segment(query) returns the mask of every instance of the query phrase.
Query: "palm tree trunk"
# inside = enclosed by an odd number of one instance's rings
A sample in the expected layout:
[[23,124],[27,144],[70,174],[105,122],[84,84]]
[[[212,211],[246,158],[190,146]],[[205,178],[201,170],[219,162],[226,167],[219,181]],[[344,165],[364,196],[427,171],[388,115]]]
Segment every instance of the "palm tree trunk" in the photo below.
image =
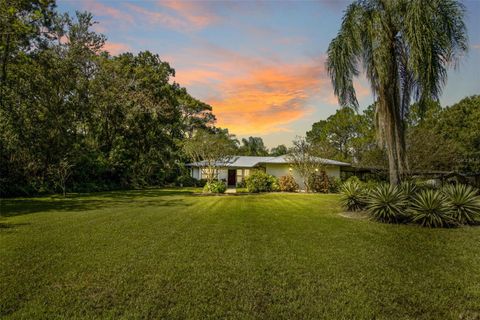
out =
[[[389,178],[391,184],[399,184],[406,173],[408,166],[407,167],[406,157],[403,120],[400,113],[401,109],[398,82],[396,77],[391,77],[380,89],[377,110],[379,118],[379,123],[381,131],[381,135],[387,150],[389,166]],[[392,74],[397,74],[395,70]]]

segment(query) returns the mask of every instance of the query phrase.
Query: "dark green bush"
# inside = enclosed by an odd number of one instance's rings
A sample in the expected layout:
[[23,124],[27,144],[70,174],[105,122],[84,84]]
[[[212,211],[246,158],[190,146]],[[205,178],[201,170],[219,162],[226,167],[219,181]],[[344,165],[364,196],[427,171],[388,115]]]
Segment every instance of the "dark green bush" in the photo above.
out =
[[245,178],[245,182],[247,190],[254,193],[261,192],[265,192],[278,191],[279,189],[277,178],[264,172],[259,170],[255,170],[250,173],[250,175]]
[[449,185],[444,187],[442,191],[445,196],[445,200],[453,218],[460,224],[477,224],[480,220],[480,198],[477,194],[477,190],[469,186],[461,184],[456,184],[454,185]]
[[208,193],[223,193],[226,191],[227,187],[225,183],[221,181],[213,181],[209,183],[209,182],[206,183],[203,189],[203,192]]
[[456,222],[452,215],[446,202],[446,199],[443,193],[438,190],[427,190],[429,189],[420,191],[412,202],[409,211],[412,222],[420,224],[421,226],[434,228],[441,227],[447,227],[454,226]]
[[341,187],[342,183],[341,179],[337,177],[330,177],[329,180],[330,181],[329,188],[329,192],[332,193],[336,193],[340,192]]
[[353,180],[347,180],[342,186],[340,191],[341,195],[340,200],[342,206],[349,211],[358,211],[364,209],[366,204],[365,199],[364,188],[363,190],[362,184],[357,181]]
[[281,176],[279,179],[279,187],[280,191],[289,192],[294,192],[298,190],[299,188],[299,186],[295,180],[292,175],[288,175],[284,176]]
[[366,198],[367,204],[366,209],[373,219],[381,222],[390,223],[397,223],[405,220],[405,210],[408,203],[407,198],[400,187],[388,184],[382,184],[370,189]]
[[189,175],[184,175],[177,177],[177,178],[175,182],[176,185],[182,187],[194,187],[199,186],[199,181]]

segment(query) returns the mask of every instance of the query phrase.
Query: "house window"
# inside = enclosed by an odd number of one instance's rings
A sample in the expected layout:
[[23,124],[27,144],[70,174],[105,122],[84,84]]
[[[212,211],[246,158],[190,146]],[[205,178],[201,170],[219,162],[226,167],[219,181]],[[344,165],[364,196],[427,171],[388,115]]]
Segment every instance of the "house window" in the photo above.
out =
[[250,169],[244,169],[244,177],[245,177],[249,176],[250,172]]
[[201,179],[206,179],[207,181],[209,177],[212,177],[217,178],[218,176],[218,170],[215,169],[203,168],[201,170]]
[[242,182],[243,180],[243,169],[237,169],[236,172],[236,180],[237,184]]

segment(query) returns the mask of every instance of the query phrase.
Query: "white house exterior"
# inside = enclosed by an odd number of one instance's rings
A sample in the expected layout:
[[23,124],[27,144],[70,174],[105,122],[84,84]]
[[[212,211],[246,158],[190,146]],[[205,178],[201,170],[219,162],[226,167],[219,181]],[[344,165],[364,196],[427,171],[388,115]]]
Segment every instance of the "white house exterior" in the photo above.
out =
[[[288,161],[286,156],[270,157],[246,156],[234,156],[227,162],[218,163],[217,169],[218,179],[224,181],[230,186],[234,186],[242,182],[244,178],[249,175],[252,170],[262,170],[278,178],[282,176],[292,175],[299,186],[303,186],[303,180],[299,174]],[[324,170],[329,177],[340,177],[340,167],[350,166],[350,164],[328,159],[320,159]],[[205,179],[207,175],[205,164],[202,162],[192,163],[186,165],[190,168],[191,176],[197,179]]]

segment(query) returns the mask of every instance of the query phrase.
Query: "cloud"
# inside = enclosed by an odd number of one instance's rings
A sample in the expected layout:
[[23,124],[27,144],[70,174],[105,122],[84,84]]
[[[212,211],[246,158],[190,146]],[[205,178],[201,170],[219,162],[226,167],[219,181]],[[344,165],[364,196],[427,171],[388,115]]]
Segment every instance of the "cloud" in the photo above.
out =
[[218,21],[219,17],[214,14],[212,10],[208,8],[200,2],[186,1],[170,1],[165,0],[157,2],[159,5],[167,8],[174,12],[181,18],[185,20],[196,28],[203,28]]
[[143,22],[153,25],[159,25],[174,30],[188,33],[202,29],[216,22],[220,19],[216,14],[203,3],[199,2],[179,1],[168,1],[157,1],[158,9],[146,8],[140,5],[129,3],[125,5],[136,17],[138,22],[142,23]]
[[128,24],[133,24],[134,20],[133,16],[128,13],[124,12],[119,9],[115,8],[93,0],[85,0],[83,3],[84,7],[89,11],[94,13],[96,16],[113,18],[122,22],[126,22]]
[[124,52],[131,51],[131,47],[129,45],[122,43],[109,42],[107,41],[104,46],[103,49],[113,55],[116,55]]
[[475,49],[480,50],[480,44],[474,44],[471,46]]

